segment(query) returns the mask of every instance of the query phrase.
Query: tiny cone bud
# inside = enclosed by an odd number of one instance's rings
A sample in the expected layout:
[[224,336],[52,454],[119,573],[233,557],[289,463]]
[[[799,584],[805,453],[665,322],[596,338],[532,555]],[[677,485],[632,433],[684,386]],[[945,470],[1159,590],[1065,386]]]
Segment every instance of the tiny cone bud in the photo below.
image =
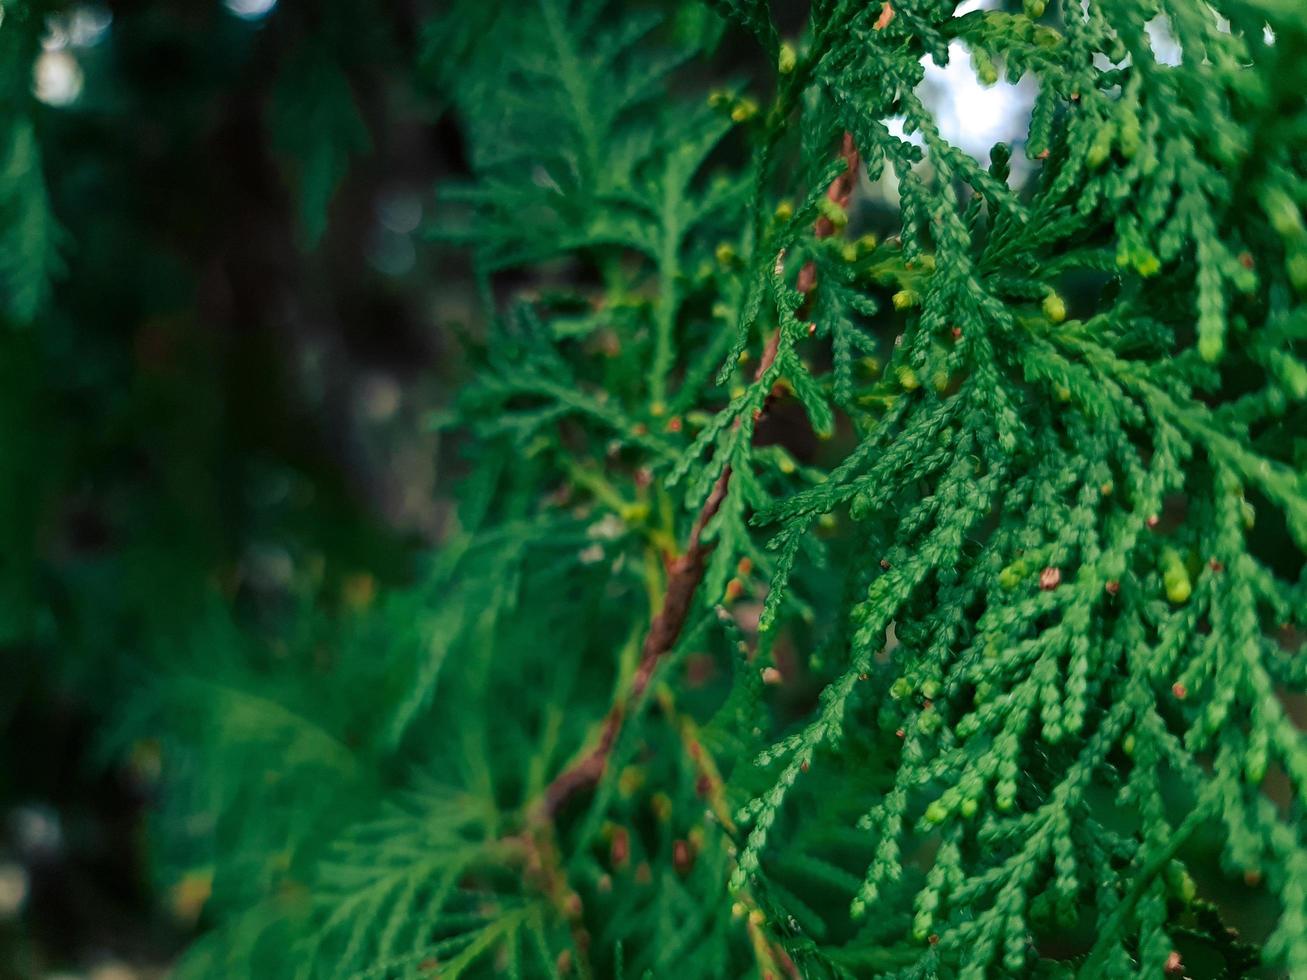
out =
[[615,869],[624,868],[629,858],[629,834],[625,828],[618,828],[614,831],[610,847],[610,862]]
[[1061,582],[1061,573],[1059,568],[1050,566],[1042,570],[1040,576],[1039,583],[1042,590],[1049,591],[1058,587]]
[[1173,696],[1179,700],[1184,700],[1187,696],[1187,688],[1182,682],[1177,682],[1172,685],[1172,689]]
[[1114,596],[1118,594],[1120,587],[1120,583],[1116,580],[1109,580],[1105,585],[1105,589],[1108,594]]
[[746,99],[739,102],[731,112],[731,119],[735,122],[742,123],[753,117],[757,112],[757,106],[751,101]]
[[764,683],[770,685],[779,685],[782,681],[782,674],[777,668],[769,666],[765,668],[761,671],[761,677]]
[[778,72],[783,75],[789,74],[793,72],[796,66],[797,60],[797,54],[796,50],[792,44],[786,42],[781,45],[778,57]]
[[816,267],[814,263],[810,261],[802,266],[796,281],[796,289],[801,293],[808,293],[816,286]]
[[888,0],[882,6],[881,11],[872,28],[878,31],[885,29],[892,21],[896,13]]
[[678,874],[685,876],[692,869],[694,862],[694,855],[687,841],[678,838],[673,844],[673,865]]

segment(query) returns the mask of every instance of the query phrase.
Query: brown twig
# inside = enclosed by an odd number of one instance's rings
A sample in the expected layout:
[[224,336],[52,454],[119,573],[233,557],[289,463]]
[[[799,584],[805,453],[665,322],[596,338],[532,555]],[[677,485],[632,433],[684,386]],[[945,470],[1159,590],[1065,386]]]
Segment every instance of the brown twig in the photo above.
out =
[[[680,635],[713,546],[702,541],[704,529],[717,512],[729,489],[731,469],[728,465],[719,477],[695,520],[685,552],[668,564],[668,581],[661,608],[654,617],[642,644],[640,661],[630,683],[629,690],[616,699],[605,718],[599,741],[588,753],[557,776],[546,789],[542,799],[541,816],[552,818],[574,794],[598,782],[606,767],[608,758],[623,724],[628,706],[643,695],[662,656],[672,649]],[[778,335],[769,340],[757,373],[759,378],[773,363],[778,349]]]
[[[616,697],[605,718],[596,746],[557,775],[546,788],[533,815],[537,819],[552,819],[574,795],[596,784],[603,775],[630,705],[643,695],[661,658],[673,648],[681,633],[713,546],[702,541],[703,531],[719,509],[729,489],[732,472],[728,464],[722,472],[694,522],[685,552],[669,562],[667,586],[661,607],[655,615],[642,644],[640,661],[627,690]],[[847,165],[827,190],[828,199],[842,210],[847,207],[855,183],[860,157],[851,133],[844,133],[840,152]],[[780,329],[770,333],[754,377],[759,381],[773,364],[779,351]],[[801,268],[796,286],[804,294],[810,293],[816,284],[816,265],[810,260]],[[821,239],[834,235],[836,224],[823,214],[814,224],[814,237]]]

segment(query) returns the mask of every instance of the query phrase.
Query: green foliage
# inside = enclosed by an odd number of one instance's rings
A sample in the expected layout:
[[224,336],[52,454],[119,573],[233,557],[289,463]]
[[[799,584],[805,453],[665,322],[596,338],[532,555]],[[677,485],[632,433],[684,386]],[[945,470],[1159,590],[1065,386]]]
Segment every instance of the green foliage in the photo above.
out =
[[[815,1],[798,35],[786,41],[763,2],[607,4],[594,0],[458,2],[425,25],[421,73],[466,138],[470,177],[441,187],[431,247],[472,255],[487,323],[464,338],[470,377],[434,425],[461,472],[446,537],[405,586],[301,576],[275,614],[248,617],[216,598],[160,636],[115,731],[124,752],[158,751],[161,804],[151,828],[157,878],[211,927],[180,966],[181,976],[397,978],[436,976],[1162,977],[1307,974],[1307,749],[1302,728],[1307,530],[1307,181],[1307,15],[1291,0],[1090,0],[958,13],[954,0]],[[269,122],[297,179],[304,233],[319,240],[349,158],[368,145],[349,82],[326,45],[281,64]],[[1039,87],[1024,147],[994,146],[987,166],[948,142],[923,95],[924,61],[954,58],[962,46],[982,83],[1029,78]],[[4,252],[15,318],[39,310],[52,235],[5,231],[44,257]],[[31,121],[14,116],[0,193],[44,211]],[[1274,906],[1264,935],[1229,935],[1232,879]],[[1180,63],[1158,61],[1153,34],[1161,23],[1175,36]],[[896,186],[896,210],[874,188]]]
[[275,147],[286,162],[285,168],[298,196],[301,227],[308,243],[314,246],[326,231],[330,201],[348,170],[351,158],[370,149],[368,133],[345,77],[324,48],[310,42],[286,60],[275,88],[268,121]]
[[22,2],[5,6],[5,30],[0,33],[0,228],[0,287],[3,291],[0,309],[8,320],[24,325],[36,316],[49,294],[51,275],[59,269],[58,247],[61,233],[51,211],[41,165],[41,156],[32,115],[31,76],[32,57],[43,26],[40,4]]
[[[1296,11],[1252,4],[1201,5],[1096,2],[1077,8],[954,14],[952,3],[816,4],[799,50],[780,57],[777,96],[760,116],[734,92],[711,100],[738,123],[750,157],[707,235],[676,213],[703,156],[679,129],[700,113],[678,108],[675,124],[646,109],[643,135],[669,162],[631,157],[618,91],[622,49],[598,43],[586,77],[556,29],[567,13],[542,5],[548,83],[514,93],[547,123],[561,169],[516,170],[514,186],[488,160],[469,227],[490,270],[570,252],[603,272],[603,299],[542,295],[526,313],[532,346],[500,333],[464,411],[487,449],[501,431],[522,451],[587,473],[570,484],[637,530],[644,514],[610,483],[643,459],[659,489],[693,514],[727,472],[731,488],[705,529],[714,543],[701,601],[731,601],[725,584],[741,558],[770,577],[753,669],[786,647],[812,652],[810,668],[790,660],[785,681],[818,694],[808,711],[789,703],[770,729],[758,704],[753,727],[720,758],[746,828],[730,880],[769,910],[763,921],[806,974],[1013,976],[1056,969],[1085,976],[1158,976],[1200,914],[1183,854],[1195,830],[1220,825],[1230,872],[1263,876],[1281,911],[1263,954],[1295,974],[1307,968],[1301,813],[1307,751],[1281,697],[1302,681],[1295,663],[1307,495],[1302,468],[1301,297],[1302,105],[1291,98],[1306,25]],[[1008,179],[1008,147],[996,146],[988,170],[945,141],[917,94],[923,56],[942,61],[960,40],[984,82],[1034,73],[1040,88],[1026,151],[1040,172],[1028,191]],[[825,192],[842,167],[832,148],[849,131],[874,177],[892,171],[903,201],[897,237],[853,246],[811,234],[817,216],[843,226]],[[782,382],[824,437],[841,409],[859,443],[824,474],[756,445],[756,421]],[[474,91],[462,105],[472,120],[509,119],[491,148],[534,137]],[[763,7],[723,6],[776,57],[776,33]],[[1157,62],[1146,25],[1164,14],[1184,55],[1177,66]],[[897,332],[882,378],[856,378],[855,356],[872,351]],[[757,377],[734,363],[775,330],[778,353]],[[687,415],[668,446],[635,436],[666,429],[667,402]],[[921,136],[924,153],[885,126],[895,114]],[[1271,769],[1283,772],[1286,799],[1276,805],[1263,791]],[[804,864],[826,887],[798,889],[789,877]],[[658,180],[682,146],[686,155],[675,185]],[[794,282],[806,261],[816,266],[816,295]],[[609,460],[577,463],[589,442],[589,431]],[[823,563],[843,584],[814,589]],[[639,199],[662,231],[640,231]],[[615,245],[644,258],[616,269]],[[776,193],[802,198],[773,217]],[[571,440],[552,435],[564,419],[579,428]],[[727,363],[713,381],[702,359]],[[892,291],[897,316],[877,316]]]

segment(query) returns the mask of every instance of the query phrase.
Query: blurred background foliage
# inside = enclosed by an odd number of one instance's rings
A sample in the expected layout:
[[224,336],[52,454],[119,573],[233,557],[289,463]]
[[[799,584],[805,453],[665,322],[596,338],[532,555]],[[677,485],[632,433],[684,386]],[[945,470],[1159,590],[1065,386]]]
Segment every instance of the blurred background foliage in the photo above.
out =
[[[207,905],[230,898],[206,874],[204,847],[238,846],[193,827],[145,839],[191,801],[162,802],[157,782],[165,746],[142,731],[245,738],[248,751],[303,751],[325,767],[348,764],[289,715],[279,731],[236,681],[245,673],[344,728],[385,687],[386,644],[404,642],[402,631],[377,632],[371,617],[385,587],[416,580],[416,556],[439,535],[443,506],[435,485],[435,441],[420,420],[439,402],[454,368],[439,324],[468,319],[472,288],[453,257],[415,243],[436,180],[464,170],[457,131],[415,73],[419,27],[432,4],[253,0],[64,4],[7,0],[0,8],[0,83],[4,309],[0,338],[0,648],[6,681],[0,694],[5,756],[0,771],[0,976],[26,977],[161,968],[194,931]],[[190,712],[187,685],[170,684],[168,700],[139,695],[183,673],[193,683],[228,684],[226,699],[193,698],[223,718]],[[272,788],[259,833],[288,835],[295,812]],[[341,662],[368,675],[357,685],[305,690]],[[49,297],[17,289],[41,263],[56,272]],[[169,719],[137,717],[145,704]]]

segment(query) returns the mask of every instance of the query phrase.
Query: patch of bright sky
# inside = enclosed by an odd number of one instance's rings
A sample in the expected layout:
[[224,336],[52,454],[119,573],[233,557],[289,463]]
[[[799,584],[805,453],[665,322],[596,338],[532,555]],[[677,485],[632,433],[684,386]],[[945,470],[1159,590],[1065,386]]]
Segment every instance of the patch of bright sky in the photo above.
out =
[[49,17],[41,44],[42,50],[33,67],[33,93],[38,100],[52,107],[60,108],[72,105],[82,93],[84,76],[76,51],[95,46],[105,38],[112,22],[111,12],[104,6],[87,4],[74,7],[70,11]]
[[[926,77],[916,92],[934,116],[941,135],[944,139],[986,165],[990,162],[990,151],[996,142],[1018,145],[1024,142],[1028,131],[1030,114],[1037,91],[1037,81],[1029,73],[1014,85],[1002,77],[993,85],[983,86],[972,67],[970,52],[962,42],[950,43],[948,63],[941,67],[928,57],[922,59]],[[886,125],[892,134],[920,146],[924,144],[919,132],[905,133],[903,117],[886,119]],[[999,8],[999,0],[968,0],[957,7],[956,15],[961,16],[974,10]],[[1029,172],[1029,164],[1022,153],[1013,153],[1011,182],[1020,183]],[[893,200],[897,200],[897,180],[890,174],[883,178],[882,191]]]
[[1165,14],[1160,14],[1145,25],[1154,57],[1158,63],[1174,66],[1181,64],[1182,53],[1180,45],[1173,33],[1170,22]]
[[244,20],[258,20],[269,14],[276,5],[277,0],[224,0],[224,6],[234,15]]

